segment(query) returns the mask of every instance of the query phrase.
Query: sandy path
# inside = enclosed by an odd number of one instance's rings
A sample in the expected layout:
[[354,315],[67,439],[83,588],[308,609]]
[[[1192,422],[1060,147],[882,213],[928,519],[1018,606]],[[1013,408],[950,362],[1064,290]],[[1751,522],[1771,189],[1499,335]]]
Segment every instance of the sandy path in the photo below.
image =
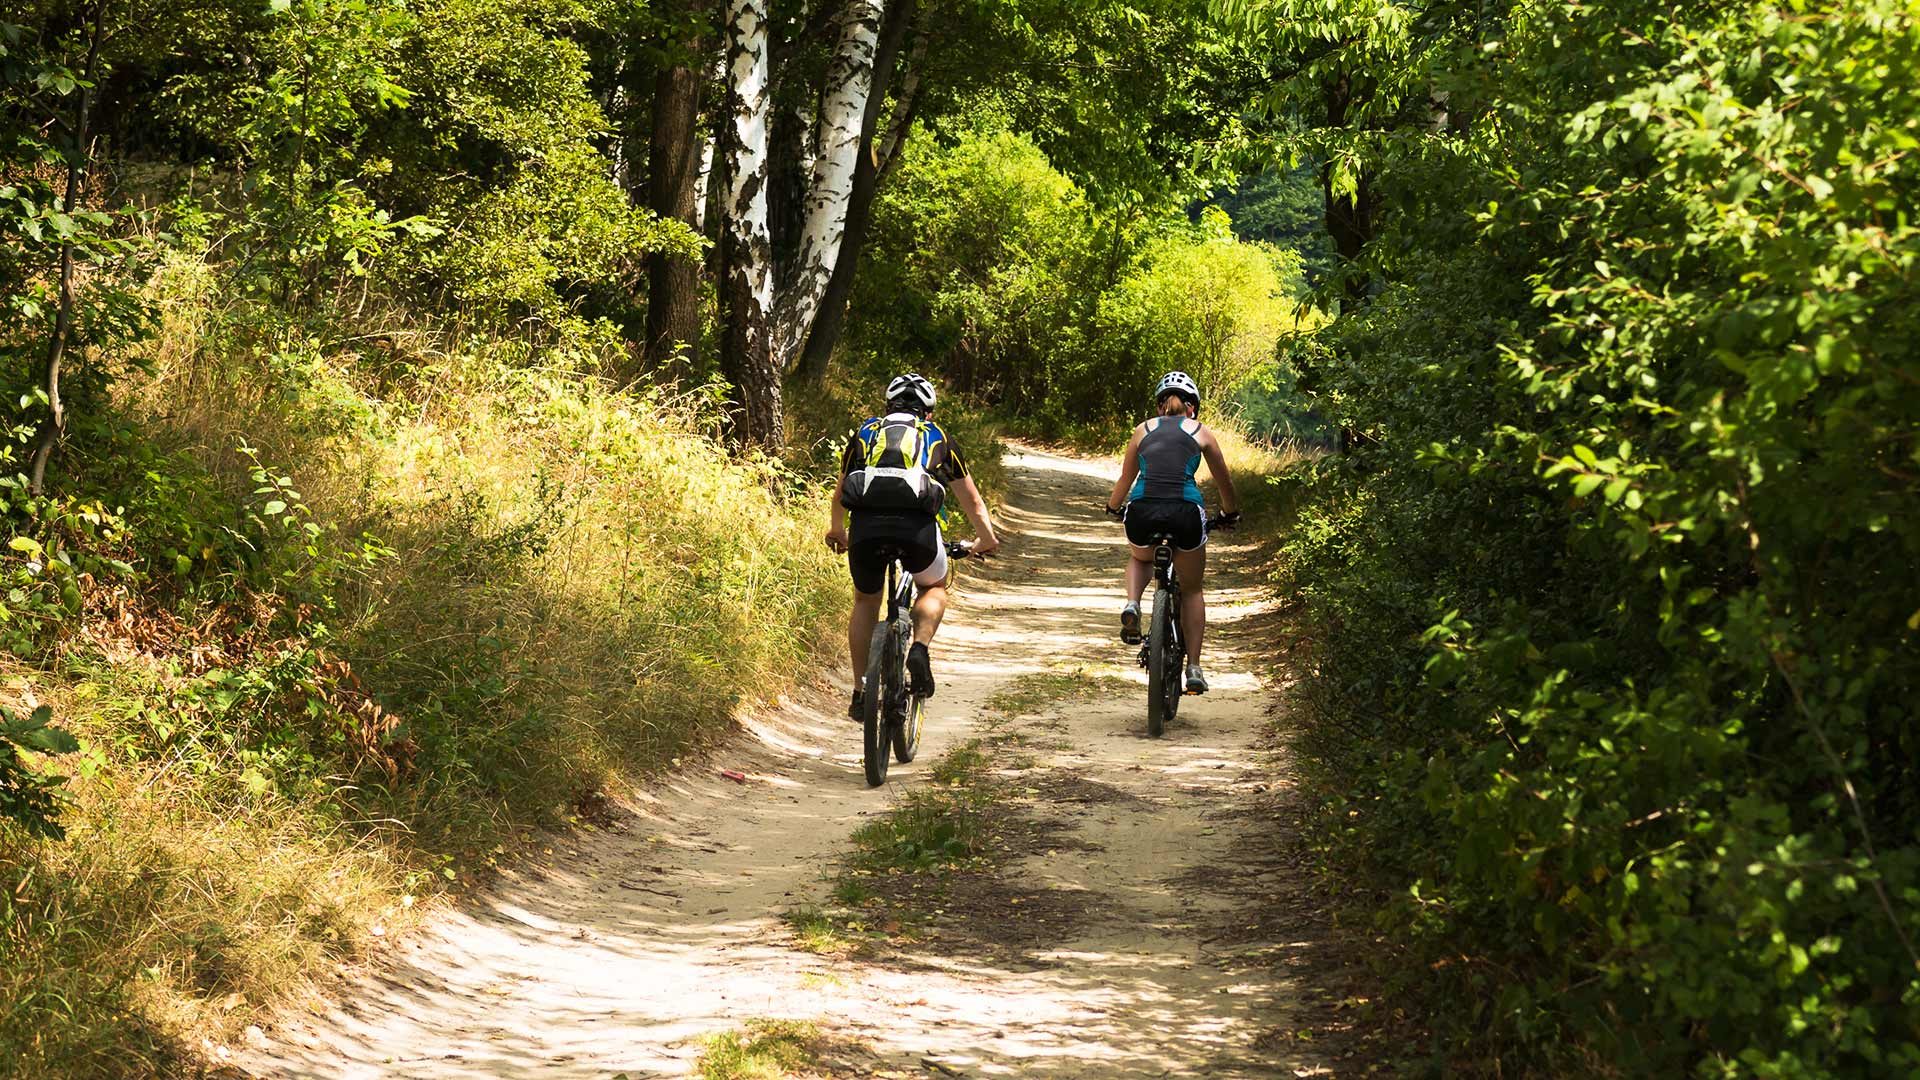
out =
[[[1209,587],[1217,628],[1207,650],[1214,693],[1187,702],[1163,741],[1144,737],[1144,690],[1020,721],[1036,749],[1029,774],[1072,783],[1035,802],[1073,841],[1009,869],[1008,880],[1056,896],[1084,896],[1063,937],[986,950],[947,949],[885,964],[828,959],[791,949],[780,912],[819,889],[851,830],[889,800],[860,780],[857,729],[835,712],[843,698],[788,706],[747,722],[748,733],[719,763],[751,774],[744,786],[702,770],[672,778],[636,798],[639,815],[616,832],[567,839],[554,867],[504,883],[468,909],[444,913],[311,1015],[287,1018],[264,1041],[235,1055],[258,1077],[598,1078],[687,1075],[705,1036],[759,1016],[808,1019],[866,1048],[850,1074],[1087,1077],[1318,1075],[1323,1063],[1254,1051],[1258,1035],[1286,1028],[1296,993],[1265,965],[1235,959],[1286,947],[1231,932],[1250,895],[1291,887],[1250,865],[1243,853],[1268,847],[1250,805],[1276,778],[1255,745],[1272,699],[1237,646],[1261,596],[1246,553],[1220,544]],[[892,770],[891,786],[915,784],[940,752],[982,729],[982,702],[1014,676],[1077,661],[1127,662],[1112,632],[1121,536],[1098,512],[1109,478],[1104,466],[1018,447],[1007,459],[1016,496],[1001,514],[1012,535],[1004,557],[969,575],[934,653],[940,683],[919,762]]]

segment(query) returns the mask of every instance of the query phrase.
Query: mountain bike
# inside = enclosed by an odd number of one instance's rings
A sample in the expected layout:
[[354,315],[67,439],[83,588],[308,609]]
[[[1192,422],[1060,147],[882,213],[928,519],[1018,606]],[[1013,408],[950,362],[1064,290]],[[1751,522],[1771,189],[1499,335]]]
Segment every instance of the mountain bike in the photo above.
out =
[[[881,552],[887,560],[886,593],[888,597],[887,615],[873,636],[859,716],[863,729],[863,765],[868,786],[878,787],[885,782],[889,766],[889,753],[902,764],[911,763],[918,752],[926,698],[911,693],[905,659],[913,640],[911,614],[918,592],[911,575],[903,572],[899,549]],[[969,544],[947,543],[948,559],[960,561],[972,554]]]
[[[1148,706],[1147,729],[1150,736],[1159,738],[1177,713],[1181,698],[1185,694],[1183,668],[1186,651],[1180,617],[1182,597],[1177,575],[1173,566],[1173,536],[1166,532],[1157,532],[1151,538],[1154,544],[1153,575],[1155,585],[1151,619],[1137,661],[1148,672]],[[1231,529],[1238,520],[1237,515],[1208,515],[1205,528],[1209,534],[1223,526]]]

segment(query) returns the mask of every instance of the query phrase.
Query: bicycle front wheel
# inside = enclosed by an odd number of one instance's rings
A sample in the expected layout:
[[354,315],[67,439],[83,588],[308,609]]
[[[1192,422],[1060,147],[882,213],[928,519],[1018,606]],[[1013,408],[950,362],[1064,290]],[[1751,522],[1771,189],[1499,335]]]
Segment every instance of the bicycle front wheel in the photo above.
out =
[[887,687],[886,671],[894,659],[890,654],[891,628],[886,627],[877,632],[871,648],[864,684],[864,692],[860,718],[863,729],[863,763],[866,780],[870,787],[877,787],[885,783],[889,762],[889,729],[885,699]]
[[1148,734],[1156,738],[1163,736],[1166,723],[1172,718],[1173,705],[1180,691],[1176,676],[1169,675],[1177,667],[1179,647],[1173,625],[1174,614],[1172,598],[1167,587],[1158,587],[1155,592],[1148,646]]

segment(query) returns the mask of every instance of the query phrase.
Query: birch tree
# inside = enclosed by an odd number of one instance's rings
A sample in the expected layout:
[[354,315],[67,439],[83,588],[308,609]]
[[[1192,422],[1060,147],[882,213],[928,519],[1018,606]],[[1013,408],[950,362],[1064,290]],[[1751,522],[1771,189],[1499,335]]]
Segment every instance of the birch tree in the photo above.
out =
[[728,86],[722,129],[725,144],[719,162],[725,173],[720,276],[725,322],[721,354],[721,371],[734,387],[737,398],[732,415],[734,436],[742,441],[771,448],[780,445],[784,438],[780,377],[769,350],[768,321],[772,306],[772,254],[768,220],[768,178],[770,97],[767,0],[728,0],[726,34]]
[[924,30],[917,31],[899,91],[895,94],[885,147],[874,147],[887,97],[887,87],[906,36],[917,21],[913,0],[900,0],[888,14],[877,50],[874,79],[861,120],[861,135],[840,237],[807,326],[800,330],[795,371],[801,378],[816,382],[822,378],[842,330],[855,272],[865,240],[876,191],[912,124],[919,103],[929,39]]
[[817,153],[805,201],[803,231],[789,287],[782,291],[773,326],[772,354],[776,366],[783,370],[790,366],[810,330],[837,260],[846,229],[857,161],[870,136],[864,121],[875,82],[875,57],[881,34],[884,0],[850,0],[840,12],[838,45],[827,72],[815,139]]

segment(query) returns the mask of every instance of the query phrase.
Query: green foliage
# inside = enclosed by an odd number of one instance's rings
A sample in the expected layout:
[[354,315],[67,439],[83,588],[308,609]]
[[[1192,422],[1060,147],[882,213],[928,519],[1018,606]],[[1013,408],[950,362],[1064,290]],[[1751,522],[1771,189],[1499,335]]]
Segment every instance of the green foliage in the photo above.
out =
[[79,750],[79,744],[68,731],[51,725],[51,707],[42,704],[24,719],[11,710],[0,706],[0,822],[10,821],[30,835],[56,840],[65,838],[65,831],[57,820],[60,808],[59,789],[67,777],[36,772],[21,756],[22,750],[42,754],[65,754]]
[[1325,229],[1325,197],[1317,178],[1308,166],[1291,169],[1256,172],[1240,177],[1233,185],[1217,190],[1208,203],[1225,211],[1231,219],[1235,234],[1243,239],[1263,242],[1299,255],[1303,285],[1320,282],[1330,271],[1333,255]]
[[[1236,240],[1225,212],[1209,208],[1196,226],[1156,236],[1143,246],[1135,266],[1102,297],[1099,318],[1104,346],[1118,356],[1120,367],[1158,374],[1155,367],[1185,370],[1214,394],[1226,398],[1270,363],[1276,341],[1293,326],[1290,282],[1298,279],[1299,259],[1294,254]],[[1105,402],[1101,412],[1124,415],[1143,398],[1129,395]]]
[[247,119],[233,135],[252,165],[242,188],[253,247],[246,260],[270,271],[274,284],[291,291],[330,267],[360,274],[405,227],[428,233],[432,229],[414,220],[397,222],[375,205],[365,189],[367,180],[392,167],[387,160],[363,156],[362,145],[372,120],[383,111],[405,107],[411,94],[393,72],[396,40],[412,25],[407,9],[395,0],[270,0],[271,28],[255,45],[258,60],[269,73],[263,84],[238,91],[238,103]]
[[[79,146],[78,128],[82,97],[98,95],[98,87],[87,81],[88,36],[84,31],[24,26],[0,20],[0,419],[0,469],[16,473],[26,457],[24,449],[47,420],[49,401],[44,375],[62,303],[60,284],[63,256],[72,259],[73,280],[66,341],[69,356],[91,349],[119,349],[138,341],[151,330],[151,313],[138,291],[147,269],[146,246],[127,235],[131,214],[67,204],[73,170],[87,168],[90,148]],[[62,394],[67,411],[81,413],[80,427],[108,380],[104,365],[65,364]]]
[[923,110],[922,116],[999,117],[1002,124],[1025,133],[1099,208],[1114,212],[1152,210],[1191,199],[1225,178],[1227,148],[1239,146],[1250,118],[1243,102],[1267,82],[1267,75],[1209,14],[1205,0],[1135,0],[1123,3],[1088,3],[1084,0],[990,0],[939,9],[943,69],[939,99]]
[[380,128],[368,149],[394,163],[379,192],[398,207],[438,223],[445,235],[416,237],[395,275],[405,281],[419,274],[434,291],[501,319],[530,314],[551,322],[563,318],[572,302],[587,302],[589,311],[631,320],[632,297],[639,289],[644,255],[654,250],[696,254],[702,241],[682,224],[656,221],[615,184],[602,149],[609,125],[589,86],[590,57],[575,37],[599,26],[604,5],[578,0],[434,0],[416,7],[412,32],[399,48],[399,79],[414,94],[408,106]]
[[1402,887],[1388,918],[1402,939],[1452,961],[1431,990],[1454,1049],[1520,1066],[1665,1075],[1790,1077],[1904,1075],[1920,1064],[1920,835],[1915,835],[1920,532],[1913,268],[1920,236],[1904,209],[1916,181],[1915,83],[1920,24],[1906,3],[1697,5],[1510,10],[1445,51],[1419,35],[1464,27],[1445,4],[1354,25],[1382,87],[1493,86],[1479,101],[1456,95],[1452,145],[1414,155],[1343,140],[1417,214],[1393,221],[1375,250],[1389,285],[1298,352],[1328,416],[1362,436],[1355,454],[1322,467],[1290,553],[1293,577],[1323,635],[1304,693],[1313,717],[1305,744],[1331,794],[1328,838]]
[[1024,136],[991,131],[962,133],[950,148],[922,141],[910,145],[899,176],[880,196],[870,250],[854,301],[853,342],[883,364],[927,370],[968,397],[994,404],[1007,415],[1050,434],[1093,431],[1109,435],[1141,413],[1160,374],[1184,366],[1222,397],[1270,363],[1274,341],[1294,324],[1289,282],[1298,275],[1298,259],[1267,247],[1235,240],[1223,213],[1212,211],[1191,223],[1169,203],[1148,210],[1101,211]]

